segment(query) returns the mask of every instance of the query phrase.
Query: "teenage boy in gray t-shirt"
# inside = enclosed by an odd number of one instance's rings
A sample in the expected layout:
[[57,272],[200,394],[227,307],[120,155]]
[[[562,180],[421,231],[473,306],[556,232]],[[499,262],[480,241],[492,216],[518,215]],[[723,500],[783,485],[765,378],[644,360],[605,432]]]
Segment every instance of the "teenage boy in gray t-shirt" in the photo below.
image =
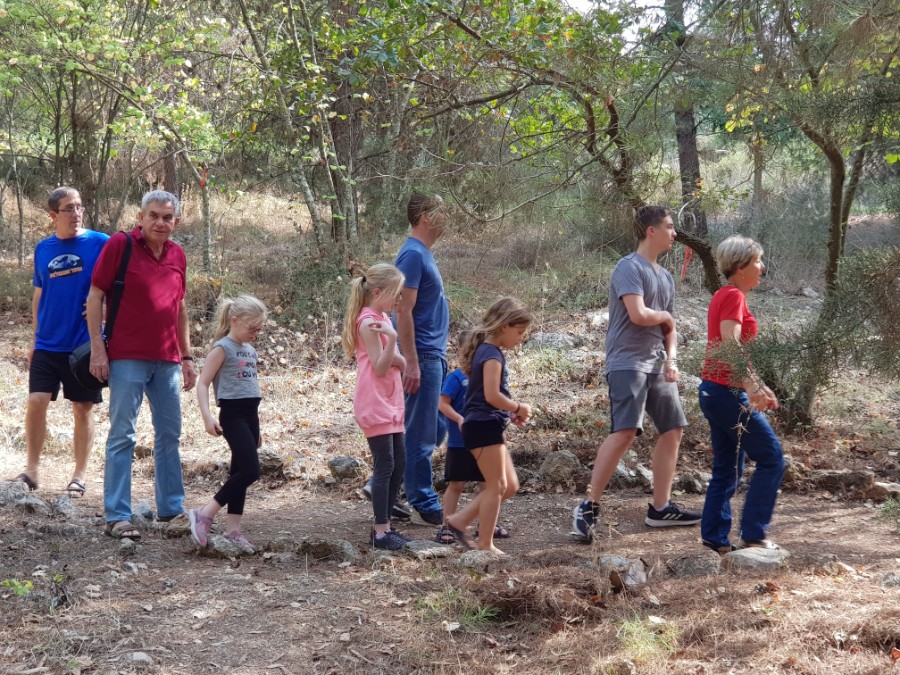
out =
[[654,503],[648,505],[647,525],[654,527],[693,525],[701,521],[701,513],[686,511],[670,501],[672,483],[681,440],[687,421],[680,403],[677,382],[679,374],[676,363],[677,337],[674,319],[674,282],[671,274],[656,263],[659,255],[672,247],[676,234],[670,212],[658,205],[639,208],[635,217],[635,229],[639,242],[636,252],[626,256],[617,263],[611,278],[609,296],[609,327],[606,340],[607,359],[605,373],[608,382],[611,414],[611,432],[597,451],[588,498],[573,509],[573,533],[591,541],[599,512],[598,500],[602,495],[619,462],[636,437],[642,433],[644,411],[649,414],[659,434],[652,460]]

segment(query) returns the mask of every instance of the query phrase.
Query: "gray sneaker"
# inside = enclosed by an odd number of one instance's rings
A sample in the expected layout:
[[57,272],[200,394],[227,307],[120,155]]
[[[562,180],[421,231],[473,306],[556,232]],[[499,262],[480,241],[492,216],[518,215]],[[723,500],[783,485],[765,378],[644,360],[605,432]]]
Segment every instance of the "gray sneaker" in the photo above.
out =
[[382,537],[377,536],[373,527],[370,534],[370,542],[374,548],[382,550],[398,551],[404,548],[407,542],[406,538],[394,530],[390,530]]

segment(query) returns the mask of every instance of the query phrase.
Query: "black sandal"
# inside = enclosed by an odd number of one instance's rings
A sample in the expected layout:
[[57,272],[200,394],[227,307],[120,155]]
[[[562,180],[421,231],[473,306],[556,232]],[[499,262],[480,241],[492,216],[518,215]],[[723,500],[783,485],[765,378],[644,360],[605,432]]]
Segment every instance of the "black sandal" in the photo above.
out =
[[435,537],[436,542],[443,545],[451,545],[456,542],[456,538],[450,529],[446,526],[441,526],[438,530]]
[[71,498],[79,498],[84,496],[86,492],[86,485],[84,481],[77,478],[73,478],[65,489]]
[[448,522],[446,526],[454,536],[455,540],[469,550],[474,550],[475,546],[474,542],[470,536],[466,531],[458,529]]
[[28,487],[29,491],[34,491],[38,489],[38,485],[36,481],[32,480],[27,473],[23,472],[18,476],[17,475],[17,480],[24,482]]
[[[507,528],[501,524],[497,524],[494,530],[493,539],[508,539],[511,535]],[[474,533],[474,537],[478,538],[479,532],[477,529]]]

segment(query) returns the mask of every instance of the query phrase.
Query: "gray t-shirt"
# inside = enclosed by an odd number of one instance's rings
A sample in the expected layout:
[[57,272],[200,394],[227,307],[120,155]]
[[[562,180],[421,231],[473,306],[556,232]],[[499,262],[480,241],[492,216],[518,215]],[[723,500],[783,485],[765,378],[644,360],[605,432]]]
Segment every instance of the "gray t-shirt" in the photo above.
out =
[[628,370],[650,373],[660,373],[666,359],[664,336],[661,325],[647,327],[634,324],[630,319],[622,298],[626,295],[642,295],[645,306],[655,311],[668,311],[674,315],[674,281],[671,274],[659,265],[653,265],[636,252],[623,257],[617,264],[611,278],[609,292],[609,327],[606,338],[606,362],[605,373]]
[[225,353],[225,359],[213,381],[215,396],[217,401],[234,399],[261,398],[261,394],[257,376],[257,353],[252,345],[238,343],[230,337],[226,336],[214,343],[213,347],[221,347]]

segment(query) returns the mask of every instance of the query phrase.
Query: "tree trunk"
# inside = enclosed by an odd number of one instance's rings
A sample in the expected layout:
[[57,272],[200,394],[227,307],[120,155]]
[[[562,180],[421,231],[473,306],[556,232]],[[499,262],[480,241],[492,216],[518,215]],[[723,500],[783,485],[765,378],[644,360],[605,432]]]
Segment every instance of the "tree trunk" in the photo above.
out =
[[390,133],[385,139],[387,158],[383,183],[381,206],[382,225],[385,230],[389,232],[396,216],[395,211],[398,195],[403,192],[394,188],[401,182],[396,175],[400,156],[403,146],[400,140],[400,136],[404,114],[413,92],[415,77],[408,86],[400,85],[394,98],[392,111]]
[[681,92],[675,95],[674,111],[676,127],[676,138],[678,150],[682,203],[688,207],[683,210],[679,225],[682,229],[686,229],[693,235],[703,238],[708,236],[707,216],[700,203],[702,192],[702,179],[700,173],[700,163],[697,142],[697,132],[689,85],[684,84]]
[[181,186],[178,180],[177,163],[177,153],[178,149],[175,143],[171,142],[166,145],[165,154],[163,160],[165,189],[180,199],[181,199]]
[[758,239],[762,228],[762,216],[764,205],[764,198],[762,181],[764,168],[764,158],[762,140],[757,133],[749,144],[749,149],[751,154],[753,165],[753,191],[751,199],[751,234],[754,239]]

